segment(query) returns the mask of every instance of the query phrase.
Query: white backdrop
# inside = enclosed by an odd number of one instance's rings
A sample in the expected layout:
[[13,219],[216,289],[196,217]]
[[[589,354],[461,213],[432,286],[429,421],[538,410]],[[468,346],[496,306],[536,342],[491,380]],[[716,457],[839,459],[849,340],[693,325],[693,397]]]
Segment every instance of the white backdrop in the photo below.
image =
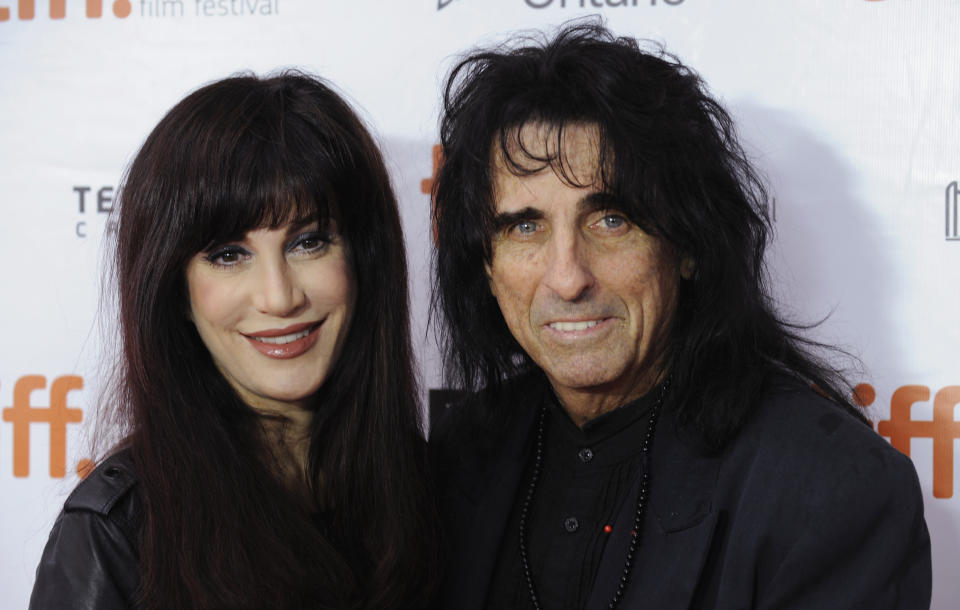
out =
[[39,556],[53,520],[77,478],[74,467],[86,455],[81,431],[92,418],[100,356],[96,335],[101,234],[119,176],[151,128],[170,106],[199,85],[241,70],[265,72],[284,67],[300,67],[332,80],[369,122],[386,153],[403,212],[413,279],[414,327],[425,390],[439,386],[436,350],[425,329],[429,264],[429,200],[421,184],[431,176],[440,82],[456,54],[477,43],[495,42],[514,29],[554,25],[581,14],[602,13],[615,32],[659,40],[702,74],[738,119],[744,137],[776,193],[776,242],[769,258],[775,287],[786,311],[798,320],[813,321],[829,316],[814,336],[847,347],[865,363],[854,379],[864,384],[879,431],[914,459],[923,486],[934,554],[934,609],[960,606],[960,492],[957,488],[960,381],[956,351],[960,341],[960,237],[956,228],[960,151],[960,0],[141,0],[0,0],[0,351],[0,608],[25,608]]

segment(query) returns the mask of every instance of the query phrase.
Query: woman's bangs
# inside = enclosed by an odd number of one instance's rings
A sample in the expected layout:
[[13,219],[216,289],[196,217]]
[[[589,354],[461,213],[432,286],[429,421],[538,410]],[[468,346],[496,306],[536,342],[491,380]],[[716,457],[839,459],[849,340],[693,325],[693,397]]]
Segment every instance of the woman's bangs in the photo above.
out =
[[336,218],[329,186],[324,179],[321,168],[310,167],[289,150],[284,151],[281,146],[271,146],[272,150],[264,150],[262,145],[259,150],[246,153],[239,149],[229,170],[220,176],[219,185],[212,184],[206,189],[208,197],[201,197],[198,202],[198,234],[203,236],[201,250],[213,244],[239,240],[249,231],[262,228],[275,229],[289,223],[303,223],[315,221],[322,227],[327,225],[331,218]]

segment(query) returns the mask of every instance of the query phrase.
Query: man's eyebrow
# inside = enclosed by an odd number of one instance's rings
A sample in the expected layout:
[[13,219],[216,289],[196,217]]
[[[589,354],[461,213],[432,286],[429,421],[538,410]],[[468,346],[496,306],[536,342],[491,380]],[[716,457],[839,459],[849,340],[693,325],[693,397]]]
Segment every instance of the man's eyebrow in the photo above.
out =
[[578,206],[582,212],[593,212],[607,209],[616,210],[622,210],[624,206],[623,200],[612,193],[606,192],[594,192],[584,197],[579,201]]
[[495,215],[493,219],[493,227],[495,232],[499,232],[523,220],[538,220],[543,218],[543,211],[531,207],[527,207],[518,211],[512,212],[503,212]]

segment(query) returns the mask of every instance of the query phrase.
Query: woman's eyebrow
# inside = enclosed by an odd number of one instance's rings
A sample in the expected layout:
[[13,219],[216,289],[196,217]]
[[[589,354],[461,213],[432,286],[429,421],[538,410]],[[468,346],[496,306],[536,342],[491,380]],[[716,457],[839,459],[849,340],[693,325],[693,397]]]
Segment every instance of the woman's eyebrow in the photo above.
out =
[[303,231],[307,227],[311,225],[318,224],[318,221],[314,218],[305,218],[291,221],[287,226],[287,230],[286,232],[288,236],[292,236]]

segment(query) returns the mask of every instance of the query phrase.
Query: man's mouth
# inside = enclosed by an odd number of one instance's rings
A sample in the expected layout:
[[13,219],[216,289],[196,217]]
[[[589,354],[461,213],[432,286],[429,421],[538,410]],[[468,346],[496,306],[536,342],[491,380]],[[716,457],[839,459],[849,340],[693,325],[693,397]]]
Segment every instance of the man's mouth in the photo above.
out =
[[555,330],[563,332],[584,331],[597,325],[603,320],[586,320],[582,321],[577,321],[573,322],[569,321],[559,321],[550,323],[549,327]]

